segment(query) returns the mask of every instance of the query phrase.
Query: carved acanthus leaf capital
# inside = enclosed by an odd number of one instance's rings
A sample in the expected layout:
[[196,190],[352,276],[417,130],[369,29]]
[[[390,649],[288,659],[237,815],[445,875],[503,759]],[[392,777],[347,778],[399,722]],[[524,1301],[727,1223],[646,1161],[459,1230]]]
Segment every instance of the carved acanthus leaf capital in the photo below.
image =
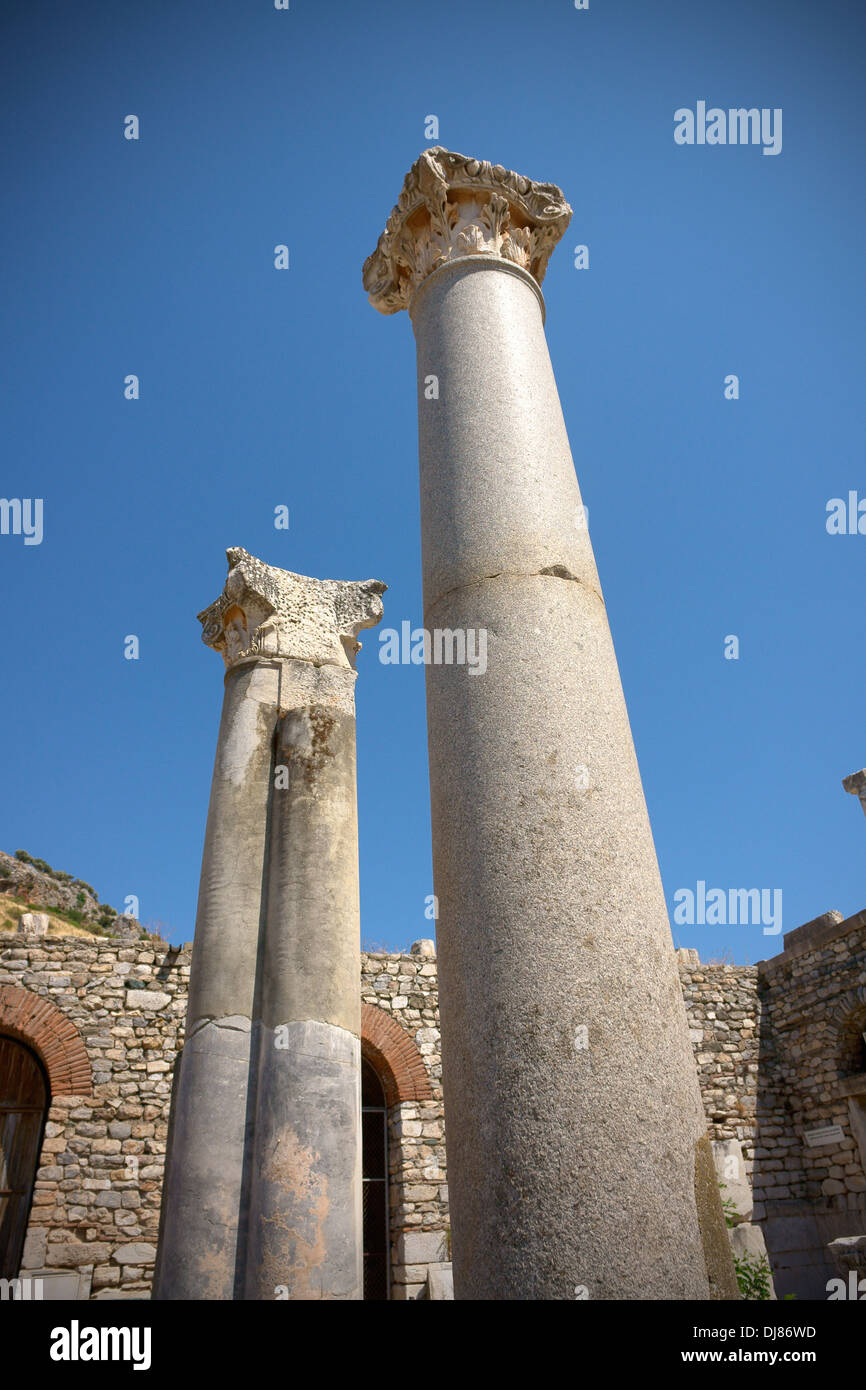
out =
[[387,586],[378,581],[323,581],[269,566],[240,548],[230,548],[226,553],[230,570],[221,596],[198,615],[204,642],[222,653],[227,669],[239,662],[258,657],[290,658],[320,665],[335,665],[352,669],[359,644],[356,636],[361,629],[377,625],[383,614],[382,594]]
[[418,285],[439,265],[462,256],[482,254],[508,261],[525,268],[541,285],[551,253],[569,224],[572,212],[561,190],[554,184],[536,182],[505,168],[436,147],[425,150],[412,166],[374,253],[364,262],[363,282],[373,307],[388,315],[407,307]]

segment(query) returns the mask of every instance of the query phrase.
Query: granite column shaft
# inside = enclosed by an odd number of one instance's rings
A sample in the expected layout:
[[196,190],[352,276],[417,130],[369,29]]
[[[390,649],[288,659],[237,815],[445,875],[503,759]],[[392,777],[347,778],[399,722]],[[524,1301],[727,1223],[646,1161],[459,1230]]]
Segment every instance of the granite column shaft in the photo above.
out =
[[544,332],[544,308],[538,280],[570,213],[558,190],[447,151],[429,150],[414,167],[364,277],[373,304],[387,313],[408,307],[417,341],[424,626],[431,635],[459,632],[484,663],[429,662],[426,675],[445,1110],[456,1297],[463,1299],[684,1299],[737,1295],[712,1165],[667,914],[621,683]]

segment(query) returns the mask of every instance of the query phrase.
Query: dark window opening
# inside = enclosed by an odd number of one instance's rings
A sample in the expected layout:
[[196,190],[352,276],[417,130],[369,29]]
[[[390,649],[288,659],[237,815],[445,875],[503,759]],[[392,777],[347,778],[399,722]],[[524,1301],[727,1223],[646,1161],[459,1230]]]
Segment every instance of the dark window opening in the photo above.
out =
[[389,1300],[390,1276],[388,1204],[388,1148],[387,1109],[383,1087],[375,1070],[366,1060],[362,1058],[362,1150],[364,1301]]
[[13,1039],[0,1035],[0,1278],[9,1279],[18,1276],[49,1100],[49,1088],[41,1065],[29,1048]]

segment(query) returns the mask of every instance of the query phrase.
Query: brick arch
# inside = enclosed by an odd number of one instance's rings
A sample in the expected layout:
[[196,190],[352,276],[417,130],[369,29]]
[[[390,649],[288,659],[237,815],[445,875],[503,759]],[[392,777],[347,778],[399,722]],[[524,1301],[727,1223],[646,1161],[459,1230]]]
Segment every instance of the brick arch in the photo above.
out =
[[0,989],[0,1031],[31,1047],[40,1058],[48,1074],[52,1099],[59,1095],[91,1096],[92,1092],[91,1066],[84,1043],[78,1030],[68,1017],[49,1000],[29,990],[17,986],[3,985]]
[[362,1006],[361,1037],[362,1054],[376,1070],[382,1082],[388,1106],[405,1101],[432,1100],[432,1092],[426,1065],[412,1037],[387,1011],[365,1002]]

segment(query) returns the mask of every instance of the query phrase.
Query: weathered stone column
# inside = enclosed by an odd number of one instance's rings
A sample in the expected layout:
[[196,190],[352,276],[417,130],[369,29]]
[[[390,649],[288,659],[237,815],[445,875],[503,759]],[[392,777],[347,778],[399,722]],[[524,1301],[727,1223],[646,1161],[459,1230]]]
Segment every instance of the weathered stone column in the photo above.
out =
[[386,314],[409,308],[417,341],[425,628],[454,647],[454,633],[486,633],[487,667],[429,662],[427,701],[449,1179],[456,1297],[466,1299],[657,1299],[737,1295],[692,1055],[665,902],[612,643],[543,329],[544,307],[538,283],[572,213],[558,188],[438,148],[425,151],[413,167],[363,276],[372,304]]
[[239,548],[227,551],[230,568],[223,595],[199,616],[205,642],[222,652],[228,670],[204,852],[184,1048],[174,1097],[154,1297],[166,1299],[361,1298],[359,912],[355,783],[354,664],[358,632],[381,618],[383,584],[318,581],[265,565]]

